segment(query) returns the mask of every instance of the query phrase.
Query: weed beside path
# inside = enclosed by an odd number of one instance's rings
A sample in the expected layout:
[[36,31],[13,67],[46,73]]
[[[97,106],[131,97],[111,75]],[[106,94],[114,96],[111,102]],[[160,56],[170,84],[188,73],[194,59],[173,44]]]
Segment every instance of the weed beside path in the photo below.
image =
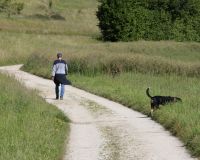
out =
[[58,159],[62,157],[64,145],[65,145],[66,136],[69,131],[69,126],[67,118],[59,118],[61,117],[65,117],[62,112],[57,110],[54,106],[47,104],[43,99],[36,95],[35,91],[30,91],[14,80],[10,77],[0,74],[0,135],[0,160],[29,160],[42,159],[40,160]]

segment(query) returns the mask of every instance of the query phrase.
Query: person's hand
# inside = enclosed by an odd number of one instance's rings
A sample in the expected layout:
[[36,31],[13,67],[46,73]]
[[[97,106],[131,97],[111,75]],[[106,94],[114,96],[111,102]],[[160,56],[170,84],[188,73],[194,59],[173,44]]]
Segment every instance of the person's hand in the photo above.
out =
[[54,81],[54,76],[52,76],[52,80]]

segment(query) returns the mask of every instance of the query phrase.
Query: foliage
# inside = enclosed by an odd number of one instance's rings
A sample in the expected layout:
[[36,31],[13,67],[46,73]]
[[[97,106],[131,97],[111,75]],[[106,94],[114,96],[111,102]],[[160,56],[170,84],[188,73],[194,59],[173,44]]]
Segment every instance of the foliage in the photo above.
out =
[[51,8],[52,10],[53,4],[52,0],[49,0],[48,5],[50,10]]
[[172,21],[175,21],[177,19],[183,19],[189,16],[195,17],[193,16],[195,16],[199,13],[200,9],[199,2],[195,0],[149,0],[147,8],[151,10],[163,10],[170,13],[171,17],[172,17]]
[[97,15],[99,22],[99,27],[101,30],[104,40],[113,41],[124,41],[144,39],[147,40],[166,40],[173,39],[181,41],[186,40],[200,41],[200,32],[199,28],[200,22],[200,2],[195,0],[132,0],[100,0],[100,4],[98,8]]
[[11,15],[20,14],[24,7],[24,4],[19,2],[17,2],[13,0],[0,0],[0,12],[2,12],[6,13],[9,18]]
[[134,28],[133,28],[130,26],[134,19],[133,18],[131,15],[132,13],[132,7],[125,1],[127,0],[115,0],[111,1],[107,0],[101,0],[102,4],[103,5],[99,6],[99,9],[97,13],[97,17],[98,17],[100,21],[99,26],[102,32],[103,36],[104,39],[107,40],[116,41],[120,39],[125,40],[126,40],[127,37],[132,37],[132,33],[134,32]]

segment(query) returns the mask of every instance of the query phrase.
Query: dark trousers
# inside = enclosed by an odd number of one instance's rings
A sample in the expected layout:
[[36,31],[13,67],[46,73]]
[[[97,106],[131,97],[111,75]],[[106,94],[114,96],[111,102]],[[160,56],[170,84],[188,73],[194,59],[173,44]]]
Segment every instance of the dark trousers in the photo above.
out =
[[[55,89],[56,95],[57,100],[59,97],[59,92],[60,92],[60,96],[62,98],[63,98],[65,90],[65,85],[63,84],[57,84],[56,85]],[[60,91],[59,90],[59,86],[61,85],[61,91]]]

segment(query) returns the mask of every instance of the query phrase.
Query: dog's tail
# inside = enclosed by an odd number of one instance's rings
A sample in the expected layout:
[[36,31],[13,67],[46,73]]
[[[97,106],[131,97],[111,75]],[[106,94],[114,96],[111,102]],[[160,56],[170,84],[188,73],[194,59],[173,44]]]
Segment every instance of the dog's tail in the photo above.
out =
[[182,102],[182,99],[177,97],[175,99],[176,102]]
[[146,91],[147,96],[150,98],[152,98],[152,97],[149,92],[149,88],[147,88]]

